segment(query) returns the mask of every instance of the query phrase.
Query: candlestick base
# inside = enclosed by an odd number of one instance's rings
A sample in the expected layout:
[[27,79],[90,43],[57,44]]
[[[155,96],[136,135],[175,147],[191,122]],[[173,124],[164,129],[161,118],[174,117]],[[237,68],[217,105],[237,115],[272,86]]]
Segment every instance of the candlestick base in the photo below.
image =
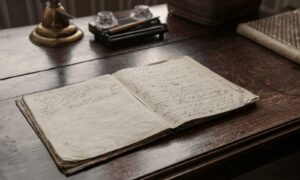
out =
[[52,29],[46,28],[41,24],[39,24],[37,28],[30,34],[30,38],[32,42],[38,45],[40,45],[50,47],[56,47],[63,46],[68,44],[73,43],[79,40],[83,37],[83,32],[76,27],[75,25],[71,24],[65,28],[61,29]]

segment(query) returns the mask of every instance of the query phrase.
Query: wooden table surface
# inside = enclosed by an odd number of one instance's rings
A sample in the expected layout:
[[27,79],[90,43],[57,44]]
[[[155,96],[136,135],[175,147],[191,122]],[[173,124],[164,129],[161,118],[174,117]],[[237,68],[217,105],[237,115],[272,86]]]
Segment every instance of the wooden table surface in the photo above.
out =
[[[71,176],[68,179],[123,179],[169,177],[173,178],[183,176],[216,163],[235,156],[254,147],[298,130],[300,126],[300,66],[239,35],[235,31],[237,22],[233,22],[214,28],[207,28],[180,18],[167,15],[167,9],[165,5],[152,7],[154,14],[159,15],[162,21],[167,23],[170,30],[163,41],[154,38],[145,40],[139,40],[110,49],[94,41],[93,35],[88,32],[87,25],[94,17],[79,18],[73,21],[86,33],[84,39],[75,45],[54,49],[35,46],[29,41],[28,37],[34,26],[0,30],[0,176],[0,180],[29,179],[40,180],[67,179],[57,168],[46,149],[25,119],[15,104],[15,100],[26,94],[55,88],[82,81],[128,67],[139,66],[178,56],[188,55],[220,75],[262,97],[257,103],[256,107],[221,118],[201,126],[194,127],[125,154],[87,170]],[[118,16],[125,16],[128,12],[121,12]]]

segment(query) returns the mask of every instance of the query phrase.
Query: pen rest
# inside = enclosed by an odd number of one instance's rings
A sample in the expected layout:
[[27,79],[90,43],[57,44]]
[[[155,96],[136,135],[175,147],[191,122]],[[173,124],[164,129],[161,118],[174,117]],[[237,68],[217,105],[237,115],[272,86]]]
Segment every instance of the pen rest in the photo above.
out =
[[[141,38],[158,35],[159,39],[164,39],[164,33],[168,32],[168,29],[166,24],[162,24],[158,18],[156,18],[148,22],[137,26],[133,28],[116,33],[110,33],[109,29],[100,29],[97,27],[95,22],[93,22],[89,23],[89,31],[95,36],[95,40],[103,43],[109,46],[113,46],[118,44],[119,42]],[[136,21],[130,18],[125,18],[123,19],[118,19],[119,25],[120,26],[131,23],[135,22]]]

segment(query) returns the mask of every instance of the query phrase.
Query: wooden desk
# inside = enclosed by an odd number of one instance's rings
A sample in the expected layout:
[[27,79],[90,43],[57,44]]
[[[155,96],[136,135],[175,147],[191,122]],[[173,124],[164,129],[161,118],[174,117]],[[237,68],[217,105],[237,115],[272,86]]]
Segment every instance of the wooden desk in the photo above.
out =
[[[236,21],[217,28],[206,28],[177,17],[168,17],[166,6],[156,6],[152,8],[155,14],[159,15],[163,21],[167,22],[170,30],[164,41],[155,39],[144,41],[136,41],[113,49],[109,49],[94,41],[93,35],[87,31],[87,24],[93,17],[81,18],[73,21],[86,33],[84,39],[76,45],[58,49],[51,49],[34,46],[27,37],[34,27],[32,26],[0,31],[0,153],[0,180],[17,179],[34,179],[38,180],[68,179],[58,170],[46,149],[15,105],[15,100],[26,94],[55,88],[82,81],[101,75],[114,72],[123,68],[143,65],[178,56],[188,55],[227,79],[259,95],[261,99],[257,104],[256,108],[234,114],[214,121],[203,126],[198,126],[163,139],[99,165],[86,171],[73,175],[69,179],[122,179],[166,177],[180,177],[237,155],[247,150],[282,136],[298,130],[300,126],[300,66],[240,36],[235,32]],[[127,13],[119,13],[120,16]]]

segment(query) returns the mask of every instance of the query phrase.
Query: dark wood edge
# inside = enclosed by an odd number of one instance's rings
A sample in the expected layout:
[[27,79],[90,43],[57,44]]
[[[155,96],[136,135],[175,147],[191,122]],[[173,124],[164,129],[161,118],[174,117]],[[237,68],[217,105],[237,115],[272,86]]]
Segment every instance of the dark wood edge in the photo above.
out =
[[155,179],[160,178],[175,179],[183,176],[193,172],[208,168],[217,163],[223,162],[227,160],[248,152],[256,148],[260,147],[264,145],[283,138],[287,136],[300,130],[300,118],[287,123],[280,125],[268,130],[261,132],[263,133],[253,135],[249,137],[243,139],[237,142],[232,143],[226,146],[222,147],[210,152],[203,154],[166,168],[138,178],[143,179]]

